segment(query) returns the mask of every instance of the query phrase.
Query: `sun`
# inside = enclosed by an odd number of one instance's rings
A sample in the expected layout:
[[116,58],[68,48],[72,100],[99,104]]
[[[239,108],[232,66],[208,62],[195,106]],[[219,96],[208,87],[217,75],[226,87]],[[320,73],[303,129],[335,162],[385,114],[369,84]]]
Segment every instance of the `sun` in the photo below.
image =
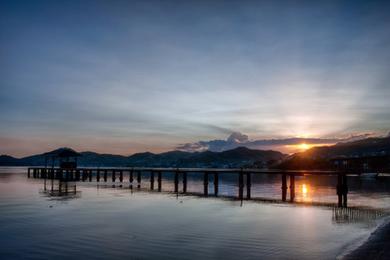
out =
[[297,145],[299,149],[304,151],[312,147],[308,144],[304,143],[301,144]]
[[302,192],[303,194],[307,194],[308,192],[308,186],[307,188],[306,184],[302,184]]

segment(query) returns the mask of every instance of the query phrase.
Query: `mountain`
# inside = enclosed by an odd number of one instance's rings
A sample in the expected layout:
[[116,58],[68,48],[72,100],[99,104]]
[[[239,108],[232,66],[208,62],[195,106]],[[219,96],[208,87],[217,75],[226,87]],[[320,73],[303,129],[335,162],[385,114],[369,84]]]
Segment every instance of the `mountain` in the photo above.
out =
[[[180,151],[173,151],[157,154],[148,152],[142,153],[137,153],[130,156],[115,155],[109,154],[101,154],[93,152],[81,152],[78,158],[78,166],[104,167],[102,166],[111,167],[222,167],[226,168],[233,167],[264,167],[273,162],[282,160],[286,155],[276,151],[272,151],[254,150],[243,147],[239,147],[234,149],[222,152],[211,152],[209,151],[192,153]],[[0,156],[0,166],[38,166],[45,165],[45,154],[39,154],[18,159],[13,157],[4,155]],[[61,149],[70,149],[68,148],[61,148],[49,153],[61,151]],[[51,162],[49,159],[49,166]]]
[[360,157],[371,156],[390,155],[390,137],[378,137],[374,138],[370,138],[346,143],[341,143],[331,146],[315,147],[303,152],[294,154],[294,155],[287,157],[280,163],[274,166],[275,168],[288,169],[331,169],[331,164],[330,159],[338,157]]
[[194,153],[191,157],[184,159],[179,162],[180,166],[187,167],[201,167],[205,166],[210,167],[222,167],[226,168],[235,167],[265,167],[271,162],[278,161],[282,160],[285,156],[279,152],[271,151],[258,150],[254,150],[244,147],[239,147],[234,149],[221,152],[215,152],[207,151],[198,153]]
[[0,155],[0,165],[5,166],[19,166],[24,164],[21,164],[20,160],[11,156],[5,155]]

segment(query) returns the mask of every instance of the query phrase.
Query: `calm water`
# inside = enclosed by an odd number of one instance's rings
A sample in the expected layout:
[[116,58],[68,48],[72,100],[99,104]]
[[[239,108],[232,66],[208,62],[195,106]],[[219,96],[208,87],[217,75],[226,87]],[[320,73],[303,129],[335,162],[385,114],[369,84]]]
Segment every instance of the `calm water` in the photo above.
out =
[[[261,258],[332,259],[364,240],[388,215],[390,208],[390,179],[366,180],[352,177],[348,180],[350,184],[349,205],[354,206],[352,210],[336,210],[332,207],[234,200],[212,197],[212,178],[210,178],[210,196],[206,198],[199,196],[178,195],[167,192],[173,190],[173,180],[163,179],[163,193],[148,191],[146,177],[141,190],[128,188],[128,184],[105,184],[93,182],[68,183],[68,195],[52,196],[58,188],[58,180],[53,183],[53,193],[51,193],[51,181],[46,181],[46,192],[43,180],[27,179],[25,168],[0,168],[0,251],[1,259],[119,259],[123,258],[140,259],[257,259]],[[335,180],[331,177],[322,177],[318,179],[310,177],[297,178],[297,200],[301,202],[336,202],[335,189]],[[280,178],[269,176],[253,177],[252,197],[263,197],[280,199]],[[230,196],[237,194],[236,181],[230,176],[221,176],[219,194]],[[188,191],[201,194],[203,190],[203,180],[189,174]]]

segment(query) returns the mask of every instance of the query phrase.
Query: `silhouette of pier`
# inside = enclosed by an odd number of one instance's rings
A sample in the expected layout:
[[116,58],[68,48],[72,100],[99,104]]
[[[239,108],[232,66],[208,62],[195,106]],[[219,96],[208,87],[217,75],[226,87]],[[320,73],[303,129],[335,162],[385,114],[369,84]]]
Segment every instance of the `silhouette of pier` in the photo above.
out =
[[[155,179],[157,175],[157,190],[161,192],[162,186],[162,174],[173,174],[174,193],[179,193],[179,184],[181,181],[182,193],[187,193],[188,173],[192,173],[203,176],[203,187],[204,185],[203,195],[208,197],[210,175],[214,186],[214,196],[218,196],[219,188],[219,174],[231,174],[237,176],[238,193],[237,198],[241,200],[246,199],[251,199],[252,175],[264,174],[281,175],[281,200],[284,202],[294,202],[295,198],[295,177],[308,175],[317,176],[334,176],[337,180],[336,190],[338,198],[337,205],[340,207],[347,207],[348,199],[348,188],[347,175],[356,175],[351,173],[336,171],[292,171],[272,170],[250,169],[225,169],[203,168],[67,168],[30,167],[27,174],[29,178],[57,179],[64,181],[73,181],[92,182],[94,176],[96,182],[127,183],[131,186],[135,185],[140,188],[143,174],[148,173],[148,180],[150,184],[150,189],[155,191]],[[290,195],[288,200],[288,190]],[[246,195],[243,194],[246,189]]]

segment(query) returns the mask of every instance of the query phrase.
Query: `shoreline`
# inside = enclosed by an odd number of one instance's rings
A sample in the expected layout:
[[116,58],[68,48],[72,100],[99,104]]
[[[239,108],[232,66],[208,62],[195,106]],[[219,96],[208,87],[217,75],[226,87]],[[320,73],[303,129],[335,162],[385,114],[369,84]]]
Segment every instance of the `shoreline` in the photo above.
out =
[[347,253],[340,258],[347,260],[360,259],[390,259],[390,218],[388,218],[372,232],[366,241],[365,241],[359,246],[355,249]]

